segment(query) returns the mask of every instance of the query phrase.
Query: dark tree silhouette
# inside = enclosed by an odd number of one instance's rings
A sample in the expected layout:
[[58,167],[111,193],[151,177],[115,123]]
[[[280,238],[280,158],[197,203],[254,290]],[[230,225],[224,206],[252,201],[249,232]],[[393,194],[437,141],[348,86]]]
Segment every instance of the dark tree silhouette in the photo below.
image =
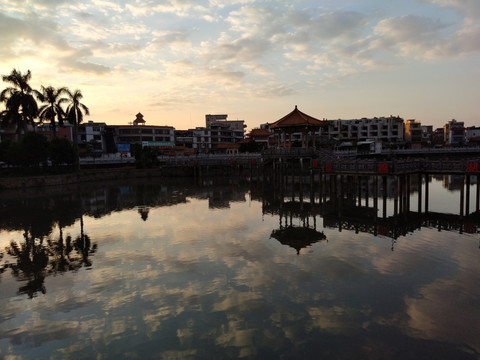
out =
[[21,134],[27,132],[27,125],[32,124],[34,119],[37,115],[38,111],[38,106],[33,95],[34,91],[29,84],[31,77],[31,73],[29,69],[25,75],[15,69],[8,75],[1,76],[3,81],[11,84],[12,86],[4,89],[0,94],[0,101],[5,103],[5,109],[1,114],[1,123],[2,127],[15,126],[17,141]]
[[62,100],[62,95],[66,93],[66,88],[62,87],[62,88],[57,89],[51,86],[44,87],[42,84],[40,92],[35,90],[35,94],[40,101],[45,104],[40,107],[38,113],[39,118],[42,123],[49,120],[52,127],[53,134],[53,138],[56,138],[56,119],[58,119],[59,125],[63,127],[63,123],[65,116],[65,112],[61,106]]
[[[83,120],[83,115],[90,115],[89,109],[87,106],[80,102],[82,100],[83,96],[80,90],[76,90],[72,93],[69,89],[66,89],[67,98],[60,101],[60,104],[67,103],[66,118],[69,123],[73,124],[73,142],[75,150],[78,157],[78,146],[77,129],[79,125]],[[79,165],[77,157],[77,167]]]

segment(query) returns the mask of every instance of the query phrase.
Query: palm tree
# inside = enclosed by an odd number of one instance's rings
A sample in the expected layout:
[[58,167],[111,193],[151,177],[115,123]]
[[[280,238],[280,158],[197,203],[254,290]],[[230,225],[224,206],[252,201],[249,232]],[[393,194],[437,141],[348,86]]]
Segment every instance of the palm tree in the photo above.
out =
[[13,85],[13,86],[5,88],[0,94],[0,101],[5,103],[5,109],[1,114],[2,126],[6,127],[14,123],[16,132],[17,140],[23,129],[24,134],[27,130],[27,124],[33,124],[33,120],[37,115],[38,111],[38,107],[34,97],[32,88],[28,83],[31,78],[31,72],[29,69],[25,75],[15,69],[8,75],[3,75],[2,80]]
[[[80,102],[83,96],[80,90],[76,90],[72,93],[69,89],[66,89],[65,92],[68,98],[59,100],[61,105],[65,102],[68,102],[68,106],[66,110],[66,118],[69,123],[73,124],[73,142],[75,150],[78,157],[78,149],[77,128],[79,124],[83,121],[84,114],[89,115],[89,108]],[[78,160],[77,163],[78,166]]]
[[57,117],[58,117],[59,126],[63,126],[63,122],[65,115],[65,113],[60,104],[61,104],[62,100],[61,96],[65,93],[67,89],[63,87],[58,89],[51,86],[45,87],[42,84],[40,92],[35,91],[37,98],[42,102],[47,104],[42,105],[39,109],[38,115],[41,122],[49,120],[51,124],[53,132],[53,138],[56,138],[56,126],[55,122]]

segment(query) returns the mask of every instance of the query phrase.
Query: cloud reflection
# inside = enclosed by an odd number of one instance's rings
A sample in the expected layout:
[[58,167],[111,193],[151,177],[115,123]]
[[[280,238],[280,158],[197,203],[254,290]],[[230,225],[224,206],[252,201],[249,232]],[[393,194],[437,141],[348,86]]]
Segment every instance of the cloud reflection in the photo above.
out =
[[[278,226],[278,216],[262,214],[262,203],[258,201],[230,201],[228,207],[212,208],[208,197],[194,193],[186,197],[188,201],[166,206],[150,204],[148,219],[144,221],[135,206],[85,217],[84,229],[99,245],[90,267],[45,278],[47,292],[33,301],[12,293],[0,316],[0,343],[10,345],[0,355],[28,358],[33,353],[32,346],[46,352],[57,343],[56,354],[78,358],[92,358],[101,353],[106,357],[171,358],[276,358],[283,354],[291,357],[314,358],[333,354],[342,357],[370,358],[384,348],[391,359],[397,353],[406,354],[406,358],[415,356],[412,349],[422,346],[433,359],[444,351],[455,358],[467,358],[480,350],[475,334],[479,332],[480,317],[475,303],[479,296],[479,270],[478,260],[465,236],[424,228],[416,235],[399,236],[395,251],[391,252],[389,240],[368,234],[320,227],[330,241],[311,244],[310,251],[298,254],[269,236]],[[73,235],[78,224],[67,230]],[[470,346],[467,352],[462,344]]]

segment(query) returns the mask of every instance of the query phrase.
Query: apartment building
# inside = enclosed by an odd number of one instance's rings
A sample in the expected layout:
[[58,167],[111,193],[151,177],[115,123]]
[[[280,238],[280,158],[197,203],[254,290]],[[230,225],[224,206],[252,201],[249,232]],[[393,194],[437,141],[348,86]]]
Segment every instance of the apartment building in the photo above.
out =
[[405,132],[404,137],[405,141],[409,143],[411,148],[415,149],[416,148],[421,148],[422,140],[422,129],[421,122],[417,121],[413,119],[410,119],[405,121],[404,126],[404,130]]
[[128,125],[114,125],[115,131],[116,144],[131,144],[138,143],[145,146],[164,147],[173,147],[175,142],[175,129],[171,126],[146,125],[146,121],[144,119],[142,114],[138,113],[132,124]]
[[198,153],[209,153],[212,147],[211,129],[204,127],[198,127],[192,130],[192,148]]
[[106,146],[105,137],[103,136],[106,125],[107,124],[103,122],[99,122],[89,121],[87,123],[83,123],[78,126],[77,131],[77,135],[78,145],[81,152],[87,150],[87,146],[92,146],[94,151],[100,153],[105,152]]
[[389,116],[391,117],[382,117],[366,118],[347,120],[337,119],[339,120],[326,120],[327,124],[327,128],[322,130],[322,135],[326,135],[330,138],[334,138],[341,141],[352,141],[356,142],[371,139],[385,143],[399,143],[404,141],[404,120],[399,117]]
[[445,145],[452,146],[463,146],[465,143],[465,129],[464,122],[460,122],[453,119],[444,125],[444,139]]
[[245,135],[245,130],[246,126],[244,120],[228,120],[228,115],[224,114],[216,115],[208,114],[205,116],[206,120],[206,129],[210,130],[211,140],[211,144],[212,148],[220,144],[235,144],[244,139]]
[[479,146],[480,144],[480,127],[471,126],[466,128],[466,142],[467,142],[469,146]]

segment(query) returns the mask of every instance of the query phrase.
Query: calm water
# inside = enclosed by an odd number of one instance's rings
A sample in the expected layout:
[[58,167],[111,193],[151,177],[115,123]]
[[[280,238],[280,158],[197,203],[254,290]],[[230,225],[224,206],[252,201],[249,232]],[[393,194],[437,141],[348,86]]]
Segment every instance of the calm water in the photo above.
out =
[[[338,210],[329,216],[316,195],[312,206],[308,195],[300,197],[289,190],[283,200],[260,184],[252,186],[223,179],[222,183],[206,182],[201,184],[156,182],[117,185],[99,184],[86,188],[50,189],[48,193],[0,193],[0,359],[214,359],[237,358],[280,359],[480,359],[480,257],[478,221],[470,219],[459,227],[455,216],[445,214],[459,214],[459,189],[440,179],[431,181],[429,210],[437,214],[422,225],[418,214],[387,223],[381,221],[377,231],[369,231],[371,224],[367,210],[342,210],[344,225],[339,225]],[[395,240],[386,235],[394,225],[404,230]],[[416,212],[417,194],[411,194],[411,210]],[[393,200],[389,198],[387,215],[391,217]],[[435,218],[441,219],[440,231]],[[473,199],[469,209],[476,209]],[[471,199],[476,195],[472,185]]]

